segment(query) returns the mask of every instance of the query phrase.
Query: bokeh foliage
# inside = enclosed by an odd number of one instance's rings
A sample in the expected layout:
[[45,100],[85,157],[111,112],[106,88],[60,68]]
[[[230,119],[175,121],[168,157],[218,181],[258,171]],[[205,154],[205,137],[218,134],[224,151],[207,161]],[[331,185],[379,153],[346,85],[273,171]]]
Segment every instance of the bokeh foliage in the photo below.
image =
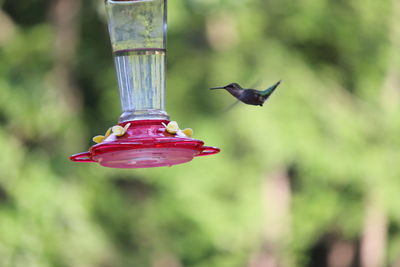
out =
[[[278,172],[284,173],[290,183],[290,197],[288,229],[279,244],[283,266],[319,266],[312,252],[328,237],[358,244],[362,237],[368,207],[374,204],[386,219],[385,266],[394,266],[400,255],[400,214],[398,210],[400,181],[400,53],[400,34],[396,19],[400,14],[398,0],[367,1],[289,0],[247,0],[239,1],[217,0],[175,0],[169,2],[167,112],[184,127],[193,127],[196,137],[223,149],[219,155],[197,159],[187,164],[166,168],[131,170],[106,169],[93,164],[77,164],[68,161],[68,155],[84,150],[91,145],[90,138],[115,124],[120,112],[118,93],[102,1],[92,0],[74,1],[76,14],[71,22],[57,17],[70,9],[57,13],[57,5],[66,1],[7,1],[0,3],[0,266],[228,266],[248,266],[257,253],[262,253],[266,241],[265,228],[273,228],[264,209],[265,185]],[[285,80],[263,108],[239,105],[227,112],[222,111],[234,101],[228,93],[211,91],[206,88],[237,82],[247,87],[265,88],[280,79]],[[280,207],[279,199],[269,198],[272,206]],[[73,27],[72,38],[68,35],[68,27]]]

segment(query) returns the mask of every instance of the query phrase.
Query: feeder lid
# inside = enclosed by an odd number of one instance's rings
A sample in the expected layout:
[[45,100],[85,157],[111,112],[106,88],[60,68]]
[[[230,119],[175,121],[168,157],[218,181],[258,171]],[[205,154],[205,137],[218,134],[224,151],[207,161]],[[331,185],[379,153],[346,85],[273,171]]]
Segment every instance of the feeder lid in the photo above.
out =
[[88,152],[79,153],[71,156],[70,159],[76,162],[98,162],[101,166],[116,168],[144,168],[176,165],[191,161],[194,157],[210,155],[218,153],[221,149],[213,147],[205,146],[203,141],[185,137],[181,137],[168,133],[163,123],[166,125],[170,122],[166,120],[138,120],[120,123],[119,125],[123,127],[129,123],[131,123],[125,134],[111,141],[104,141],[91,147]]

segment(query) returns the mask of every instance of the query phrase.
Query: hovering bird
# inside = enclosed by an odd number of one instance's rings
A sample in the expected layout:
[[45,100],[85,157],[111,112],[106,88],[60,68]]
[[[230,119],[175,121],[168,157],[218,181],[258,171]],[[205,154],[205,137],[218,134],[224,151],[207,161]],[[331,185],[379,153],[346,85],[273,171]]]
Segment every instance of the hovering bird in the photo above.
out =
[[248,89],[242,88],[239,84],[235,83],[232,83],[222,87],[218,87],[210,88],[210,90],[220,89],[224,89],[226,90],[235,97],[242,102],[251,105],[256,105],[263,106],[264,103],[270,96],[281,82],[282,81],[280,81],[275,84],[267,89],[263,91],[256,90],[254,89]]

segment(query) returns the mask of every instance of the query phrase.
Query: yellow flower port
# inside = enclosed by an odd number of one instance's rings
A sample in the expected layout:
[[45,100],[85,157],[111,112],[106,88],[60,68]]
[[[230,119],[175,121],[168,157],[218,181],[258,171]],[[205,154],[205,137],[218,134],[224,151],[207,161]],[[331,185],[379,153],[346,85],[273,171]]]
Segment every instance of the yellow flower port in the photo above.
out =
[[165,123],[161,123],[165,126],[167,132],[181,137],[192,137],[193,135],[193,130],[190,128],[185,128],[184,130],[180,130],[180,129],[177,122],[176,121],[172,121],[167,124],[167,126]]
[[98,135],[92,138],[92,140],[96,143],[100,143],[106,140],[109,136],[113,135],[117,137],[120,137],[124,135],[131,124],[129,123],[124,127],[117,125],[109,128],[106,132],[104,136],[102,135]]

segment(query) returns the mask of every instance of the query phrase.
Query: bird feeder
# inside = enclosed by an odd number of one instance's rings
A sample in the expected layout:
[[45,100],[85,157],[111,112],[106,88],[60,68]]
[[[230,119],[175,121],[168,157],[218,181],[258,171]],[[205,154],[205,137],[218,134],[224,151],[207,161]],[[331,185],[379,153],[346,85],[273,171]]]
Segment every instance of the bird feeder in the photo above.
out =
[[165,88],[166,36],[166,22],[167,0],[105,0],[110,37],[118,82],[122,111],[118,125],[110,128],[104,136],[98,136],[93,139],[97,144],[93,145],[88,152],[79,153],[71,156],[71,160],[77,162],[96,162],[105,167],[122,168],[143,168],[175,165],[190,161],[195,157],[215,154],[219,152],[219,148],[204,146],[204,142],[191,137],[193,131],[189,129],[179,129],[178,124],[170,120],[165,108],[166,97]]

